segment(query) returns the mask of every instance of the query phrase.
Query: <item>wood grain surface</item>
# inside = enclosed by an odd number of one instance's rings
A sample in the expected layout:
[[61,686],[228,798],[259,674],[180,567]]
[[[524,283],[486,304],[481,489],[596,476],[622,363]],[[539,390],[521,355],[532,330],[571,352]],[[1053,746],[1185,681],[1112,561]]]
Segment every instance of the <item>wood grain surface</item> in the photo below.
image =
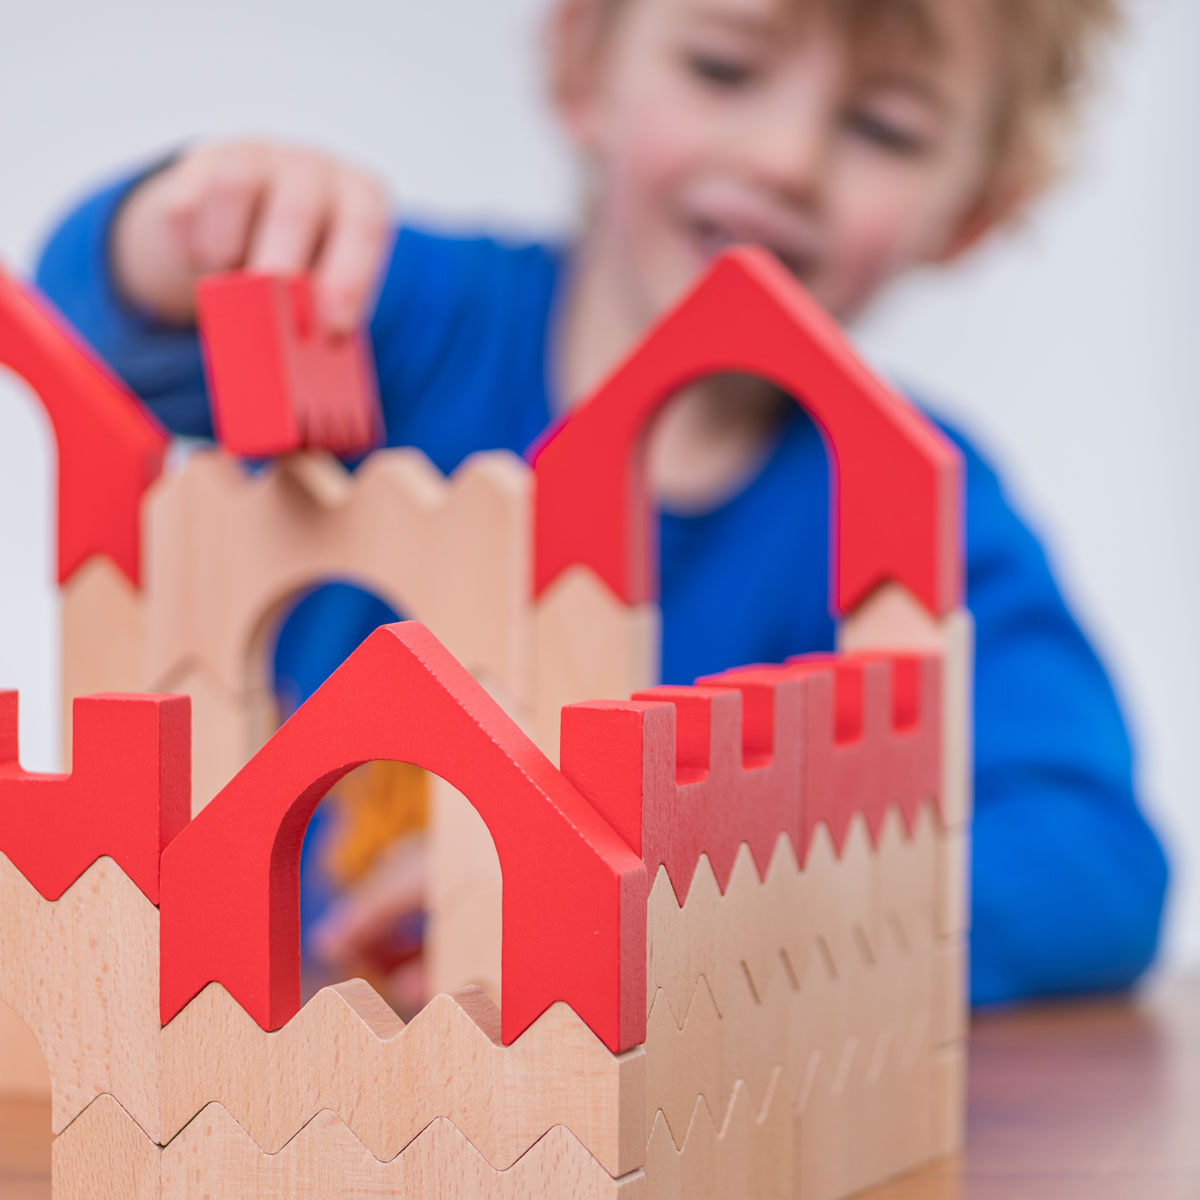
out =
[[[948,1160],[862,1195],[878,1200],[1200,1200],[1200,978],[1160,982],[1135,1001],[1102,1001],[1045,1006],[1018,1012],[977,1017],[972,1027],[968,1150],[961,1159]],[[47,1103],[13,1100],[0,1102],[0,1200],[49,1200],[50,1115]]]

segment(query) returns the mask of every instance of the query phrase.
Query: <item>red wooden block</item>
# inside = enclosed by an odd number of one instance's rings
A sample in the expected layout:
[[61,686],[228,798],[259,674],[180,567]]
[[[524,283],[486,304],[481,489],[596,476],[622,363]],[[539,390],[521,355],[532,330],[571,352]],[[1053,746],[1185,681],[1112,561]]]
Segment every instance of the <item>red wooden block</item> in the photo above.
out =
[[305,449],[325,449],[343,456],[368,451],[380,438],[382,422],[370,349],[364,332],[336,338],[318,328],[310,276],[283,277],[234,272],[203,279],[197,289],[198,313],[217,439],[226,449],[245,456],[264,457]]
[[0,270],[0,366],[8,367],[27,382],[39,398],[51,422],[58,448],[58,582],[65,583],[79,566],[95,554],[107,555],[135,586],[140,580],[140,505],[143,492],[160,475],[168,438],[156,421],[53,310],[47,301]]
[[806,681],[778,673],[749,671],[705,682],[716,686],[655,688],[640,692],[628,703],[598,702],[570,705],[563,709],[560,756],[563,772],[642,856],[652,877],[664,864],[680,903],[684,901],[701,854],[707,854],[720,889],[727,885],[739,845],[748,843],[760,874],[764,877],[780,832],[788,832],[800,857],[804,802],[803,744]]
[[74,770],[68,775],[26,773],[18,764],[18,693],[0,691],[0,849],[47,900],[57,899],[98,857],[111,856],[152,903],[158,904],[160,852],[185,826],[190,812],[190,699],[185,696],[93,696],[74,700]]
[[565,1000],[614,1053],[644,1042],[647,878],[643,863],[433,636],[421,625],[407,623],[382,627],[367,639],[163,853],[161,915],[161,1014],[164,1025],[210,981],[219,981],[268,1031],[286,1023],[299,1007],[299,858],[304,829],[318,801],[340,776],[363,762],[383,759],[413,763],[441,776],[471,800],[492,833],[503,872],[502,1037],[510,1043],[555,1001]]
[[569,565],[588,565],[624,600],[634,604],[655,598],[655,557],[640,444],[652,417],[672,395],[694,379],[720,372],[747,372],[766,378],[794,396],[819,425],[832,455],[834,568],[831,574],[834,611],[849,612],[880,583],[891,580],[904,584],[935,614],[958,608],[963,592],[961,556],[961,462],[954,447],[906,402],[865,367],[838,326],[767,252],[747,247],[722,256],[692,292],[660,322],[620,368],[543,443],[533,463],[537,479],[535,590],[538,595]]
[[921,805],[940,797],[940,662],[935,656],[813,655],[783,665],[742,668],[701,680],[695,688],[663,687],[637,693],[630,702],[593,702],[566,706],[562,714],[560,759],[563,773],[643,858],[652,877],[665,864],[679,903],[684,902],[701,853],[708,855],[719,887],[725,890],[739,846],[747,844],[763,877],[780,833],[788,834],[802,865],[817,823],[825,823],[840,854],[853,816],[861,812],[876,843],[888,808],[898,807],[910,832]]

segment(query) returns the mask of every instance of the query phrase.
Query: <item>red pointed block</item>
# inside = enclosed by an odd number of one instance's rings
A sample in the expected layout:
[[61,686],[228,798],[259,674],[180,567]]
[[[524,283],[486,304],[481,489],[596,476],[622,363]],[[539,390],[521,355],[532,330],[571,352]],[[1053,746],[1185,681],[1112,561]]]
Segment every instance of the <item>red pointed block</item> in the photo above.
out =
[[895,392],[865,367],[839,327],[767,252],[755,248],[727,252],[597,391],[551,434],[536,454],[535,592],[539,594],[565,569],[578,563],[590,567],[623,601],[639,603],[656,597],[656,549],[652,540],[641,442],[654,414],[680,389],[703,375],[734,371],[759,375],[789,392],[816,421],[830,450],[833,485],[833,608],[848,613],[877,586],[889,580],[905,585],[935,614],[959,607],[963,589],[961,558],[961,462],[954,447]]
[[0,365],[11,369],[33,389],[50,419],[58,450],[58,582],[64,583],[93,555],[107,555],[135,586],[140,580],[140,506],[144,491],[161,473],[168,437],[141,404],[95,356],[44,299],[0,271]]
[[158,904],[160,852],[187,822],[190,809],[190,701],[188,697],[103,695],[74,700],[73,771],[66,775],[28,773],[18,763],[18,693],[0,691],[0,849],[47,900],[56,900],[101,856],[111,856],[152,903]]
[[164,852],[161,911],[161,1016],[165,1025],[210,981],[221,982],[265,1030],[280,1028],[299,1008],[299,858],[304,829],[318,801],[340,776],[365,761],[409,761],[446,779],[475,805],[493,836],[503,873],[502,1037],[510,1043],[552,1004],[563,999],[615,1053],[644,1042],[647,878],[644,864],[433,636],[417,623],[381,627],[366,640]]
[[284,277],[232,272],[203,279],[197,289],[197,306],[216,433],[219,443],[235,454],[264,458],[303,449],[325,449],[344,456],[365,452],[377,443],[383,426],[370,350],[364,332],[334,338],[320,329],[315,318],[312,282],[308,276]]

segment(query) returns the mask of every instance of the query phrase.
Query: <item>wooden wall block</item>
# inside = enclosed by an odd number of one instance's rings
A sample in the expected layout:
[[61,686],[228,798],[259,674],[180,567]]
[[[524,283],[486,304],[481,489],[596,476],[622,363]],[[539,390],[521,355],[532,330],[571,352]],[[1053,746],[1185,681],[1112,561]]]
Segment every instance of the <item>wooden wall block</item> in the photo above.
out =
[[970,831],[966,824],[938,830],[936,842],[935,894],[936,928],[939,936],[946,937],[965,932],[970,928]]
[[931,1093],[932,1153],[937,1156],[949,1155],[961,1150],[965,1142],[967,1098],[967,1049],[964,1042],[936,1048],[932,1056]]
[[222,988],[212,984],[163,1030],[163,1127],[169,1140],[209,1102],[218,1101],[263,1151],[274,1155],[321,1110],[334,1111],[372,1155],[381,1160],[393,1159],[435,1118],[447,1118],[494,1168],[508,1168],[555,1125],[562,1125],[615,1176],[641,1167],[645,1146],[645,1057],[640,1048],[614,1057],[565,1004],[555,1004],[509,1047],[501,1046],[499,1009],[477,990],[437,996],[406,1025],[364,981],[358,980],[320,991],[285,1028],[266,1034]]
[[966,935],[959,934],[937,939],[934,949],[934,973],[931,1041],[935,1047],[964,1042],[968,1031],[968,948]]
[[160,1200],[162,1150],[110,1095],[100,1095],[54,1141],[52,1148],[52,1196],[56,1200]]
[[4,856],[0,854],[0,910],[6,917],[0,932],[0,1000],[13,1008],[33,1031],[51,1072],[54,1130],[59,1133],[99,1095],[110,1093],[148,1134],[157,1140],[159,1128],[158,911],[110,859],[100,858],[56,902],[45,901]]
[[704,1101],[698,1101],[678,1145],[662,1115],[653,1124],[647,1147],[645,1174],[647,1198],[661,1200],[788,1200],[808,1194],[798,1189],[794,1177],[794,1121],[791,1107],[779,1088],[772,1088],[760,1114],[741,1085],[735,1091],[724,1124],[719,1127]]
[[910,592],[897,584],[885,584],[843,617],[838,634],[840,651],[904,650],[933,651],[943,653],[942,703],[943,721],[943,764],[941,810],[943,824],[952,828],[969,822],[972,791],[973,627],[969,613],[961,608],[940,618],[933,617]]
[[435,1119],[400,1155],[386,1162],[375,1158],[334,1112],[322,1111],[276,1155],[265,1154],[219,1104],[211,1104],[163,1151],[162,1200],[194,1200],[198,1197],[255,1197],[259,1200],[328,1200],[335,1196],[386,1196],[394,1200],[426,1200],[433,1195],[448,1200],[595,1200],[652,1200],[641,1169],[615,1180],[562,1126],[550,1131],[508,1170],[496,1170],[446,1118]]
[[433,993],[453,991],[466,986],[477,986],[499,1006],[502,996],[502,891],[498,881],[484,879],[459,889],[450,900],[433,905],[427,913],[424,955],[429,991]]
[[[497,680],[506,693],[523,702],[529,691],[528,600],[530,561],[529,471],[515,456],[498,452],[472,456],[447,480],[416,450],[376,452],[342,488],[313,486],[312,472],[284,461],[253,477],[219,452],[197,453],[154,493],[147,505],[148,575],[147,670],[152,677],[165,677],[194,659],[205,664],[232,694],[263,690],[274,620],[306,589],[329,580],[349,580],[377,594],[402,616],[425,621],[472,674]],[[471,553],[448,553],[451,546],[470,546]],[[322,478],[341,468],[329,462]]]
[[279,726],[279,706],[274,694],[267,689],[246,693],[231,693],[216,675],[201,664],[193,663],[177,673],[152,685],[153,689],[190,696],[192,703],[192,814],[198,814],[266,742]]
[[624,605],[591,571],[578,566],[563,573],[536,601],[533,616],[533,678],[528,729],[535,743],[556,763],[558,759],[560,713],[565,704],[594,699],[625,699],[634,692],[652,686],[659,674],[659,617],[656,605]]
[[51,1093],[49,1069],[35,1035],[18,1013],[6,1004],[0,1004],[0,1097],[49,1099]]
[[87,560],[60,589],[63,755],[64,770],[70,762],[73,729],[72,702],[76,697],[112,692],[136,692],[147,690],[144,669],[144,622],[143,595],[108,557],[96,556]]

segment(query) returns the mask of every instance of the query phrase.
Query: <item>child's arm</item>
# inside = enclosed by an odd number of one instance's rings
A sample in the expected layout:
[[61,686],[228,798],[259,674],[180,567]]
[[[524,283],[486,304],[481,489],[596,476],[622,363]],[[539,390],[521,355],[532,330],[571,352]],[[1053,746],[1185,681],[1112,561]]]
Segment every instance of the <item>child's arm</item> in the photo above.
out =
[[976,801],[973,836],[971,994],[977,1004],[1035,995],[1120,988],[1131,984],[1152,960],[1157,945],[1167,874],[1163,851],[1136,803],[1130,741],[1113,690],[1101,664],[1066,607],[1038,543],[1010,507],[993,472],[965,442],[959,442],[967,458],[968,552],[968,599],[976,624],[975,757]]
[[174,432],[207,436],[211,431],[201,360],[194,327],[194,288],[201,275],[239,267],[283,274],[313,271],[320,317],[331,331],[351,330],[365,318],[385,266],[392,235],[384,190],[368,173],[322,154],[277,144],[244,141],[205,145],[187,152],[157,168],[120,181],[88,200],[58,228],[42,256],[36,280],[86,338]]

